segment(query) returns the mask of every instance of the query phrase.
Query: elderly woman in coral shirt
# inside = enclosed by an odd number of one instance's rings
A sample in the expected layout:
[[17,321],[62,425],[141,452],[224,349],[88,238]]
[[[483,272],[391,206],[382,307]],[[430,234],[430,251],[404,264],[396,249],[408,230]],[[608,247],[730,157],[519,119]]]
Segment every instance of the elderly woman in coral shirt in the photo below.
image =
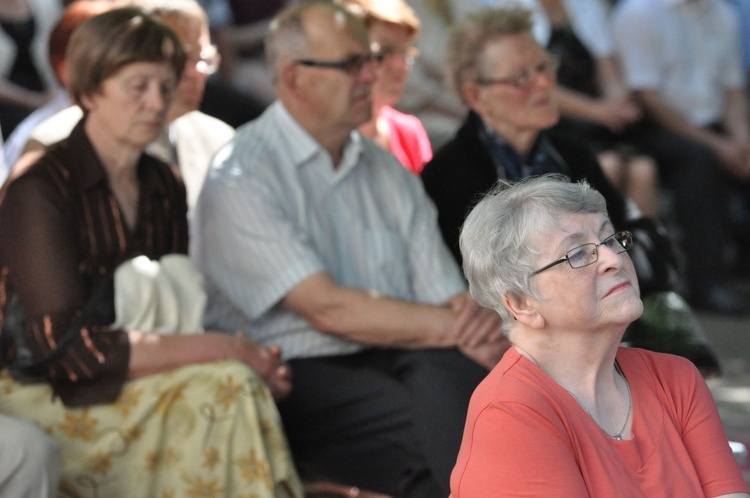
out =
[[471,293],[479,303],[498,312],[512,347],[476,390],[470,404],[461,449],[451,479],[452,498],[478,498],[511,496],[600,497],[746,497],[750,495],[728,444],[713,399],[699,372],[686,358],[619,346],[626,327],[641,315],[643,309],[634,267],[627,253],[634,243],[630,232],[616,232],[608,216],[604,198],[585,183],[572,183],[560,174],[530,178],[510,186],[503,183],[483,199],[468,216],[459,240]]

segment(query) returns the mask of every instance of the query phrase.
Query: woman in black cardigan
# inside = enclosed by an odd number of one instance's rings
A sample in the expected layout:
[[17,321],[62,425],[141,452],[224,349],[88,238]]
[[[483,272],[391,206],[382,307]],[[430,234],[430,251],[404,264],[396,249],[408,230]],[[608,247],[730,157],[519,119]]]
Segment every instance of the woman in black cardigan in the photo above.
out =
[[[595,156],[585,144],[549,131],[559,120],[559,112],[555,98],[557,62],[532,37],[530,13],[520,8],[483,11],[471,17],[454,31],[447,48],[447,59],[454,86],[471,111],[453,139],[444,146],[425,167],[421,175],[425,188],[437,207],[439,224],[444,239],[458,262],[462,263],[458,242],[460,230],[467,215],[484,194],[500,179],[515,179],[546,173],[563,173],[575,181],[584,179],[605,197],[610,219],[618,230],[631,230],[636,242],[630,254],[637,271],[642,297],[674,290],[677,280],[677,269],[670,239],[652,220],[640,216],[633,203],[625,199],[606,178]],[[685,355],[706,372],[716,373],[719,369],[717,361],[698,327],[675,330],[659,325],[646,325],[640,329],[631,327],[629,339],[638,346]],[[656,321],[670,324],[665,318],[670,310],[658,308]],[[690,313],[686,305],[678,312]]]

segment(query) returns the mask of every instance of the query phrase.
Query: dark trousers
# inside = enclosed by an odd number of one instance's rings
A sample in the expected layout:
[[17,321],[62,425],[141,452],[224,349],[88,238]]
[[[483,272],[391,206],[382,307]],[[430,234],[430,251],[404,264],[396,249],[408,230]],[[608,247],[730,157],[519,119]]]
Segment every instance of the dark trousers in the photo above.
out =
[[653,157],[657,163],[666,186],[675,193],[675,214],[683,235],[680,248],[685,257],[685,277],[689,292],[696,292],[714,284],[720,284],[726,279],[728,272],[722,256],[722,249],[729,243],[730,235],[728,218],[728,183],[717,156],[706,146],[675,134],[654,125],[644,124],[626,135],[640,151]]
[[389,350],[375,349],[352,355],[290,360],[294,375],[294,388],[290,396],[278,404],[297,466],[303,479],[328,479],[369,489],[397,497],[422,498],[446,497],[449,493],[449,477],[459,449],[469,400],[474,389],[488,372],[456,350]]

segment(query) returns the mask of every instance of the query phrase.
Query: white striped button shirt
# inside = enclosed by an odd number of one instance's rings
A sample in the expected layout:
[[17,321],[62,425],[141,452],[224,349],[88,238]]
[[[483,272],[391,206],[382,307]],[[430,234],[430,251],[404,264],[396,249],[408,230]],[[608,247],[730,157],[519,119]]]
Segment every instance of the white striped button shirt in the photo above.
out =
[[252,339],[264,344],[281,346],[285,358],[343,354],[359,351],[364,346],[316,331],[304,319],[280,306],[279,301],[303,280],[319,272],[326,272],[340,285],[369,290],[395,298],[427,304],[438,304],[466,289],[461,273],[443,242],[436,221],[436,211],[418,179],[404,169],[395,157],[353,132],[345,148],[341,162],[335,170],[327,153],[276,101],[261,117],[239,129],[236,137],[215,158],[200,197],[193,221],[191,254],[205,276],[209,301],[206,316],[206,330],[245,330]]

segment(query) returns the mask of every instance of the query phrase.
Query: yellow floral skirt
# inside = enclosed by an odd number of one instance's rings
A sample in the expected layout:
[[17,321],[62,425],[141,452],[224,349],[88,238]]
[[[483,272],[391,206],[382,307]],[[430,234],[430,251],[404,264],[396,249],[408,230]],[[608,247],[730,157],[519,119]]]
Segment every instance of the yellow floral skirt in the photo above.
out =
[[52,401],[51,389],[45,384],[27,385],[16,382],[4,371],[0,377],[0,412],[33,422],[57,441],[61,450],[61,497],[92,498],[190,498],[194,497],[299,498],[303,496],[302,486],[296,473],[273,398],[261,378],[246,366],[233,361],[188,366],[165,373],[127,381],[116,403],[69,409],[57,399]]

